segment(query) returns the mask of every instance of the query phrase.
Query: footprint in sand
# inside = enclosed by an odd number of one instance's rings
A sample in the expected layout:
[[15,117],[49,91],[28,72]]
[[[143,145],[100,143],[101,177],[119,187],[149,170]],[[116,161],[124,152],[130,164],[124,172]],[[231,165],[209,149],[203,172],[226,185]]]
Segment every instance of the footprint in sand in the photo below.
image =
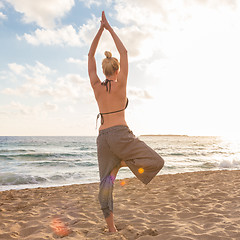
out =
[[151,236],[155,236],[159,235],[158,231],[154,229],[150,229],[152,228],[148,229],[147,229],[139,233],[138,232],[136,237],[138,238],[142,236],[150,235]]

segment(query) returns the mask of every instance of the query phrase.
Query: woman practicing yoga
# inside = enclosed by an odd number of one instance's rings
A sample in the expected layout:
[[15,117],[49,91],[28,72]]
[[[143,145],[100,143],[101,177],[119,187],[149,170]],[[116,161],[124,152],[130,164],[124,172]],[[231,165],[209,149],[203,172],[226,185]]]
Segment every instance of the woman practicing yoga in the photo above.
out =
[[[125,120],[125,112],[128,102],[126,95],[126,90],[128,71],[128,58],[127,51],[123,44],[110,25],[107,20],[103,11],[102,13],[101,25],[91,45],[88,56],[88,71],[91,83],[100,112],[97,116],[101,118],[101,125],[99,129],[99,134],[97,138],[97,145],[98,159],[100,179],[99,200],[108,228],[110,232],[117,232],[114,222],[113,215],[113,198],[112,196],[114,180],[120,167],[128,166],[138,179],[147,185],[162,168],[164,164],[164,160],[153,150],[142,141],[135,137],[131,130],[129,129]],[[106,78],[102,83],[97,75],[96,67],[95,54],[97,46],[104,29],[110,33],[120,55],[120,63],[114,58],[110,52],[105,52],[106,57],[102,62],[102,66],[103,72]]]

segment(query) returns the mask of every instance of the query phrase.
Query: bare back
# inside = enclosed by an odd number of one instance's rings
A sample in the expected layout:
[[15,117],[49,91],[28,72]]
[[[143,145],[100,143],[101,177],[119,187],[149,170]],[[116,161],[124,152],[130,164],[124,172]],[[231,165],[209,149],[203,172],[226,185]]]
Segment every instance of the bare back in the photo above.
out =
[[[125,108],[127,99],[126,96],[126,85],[122,83],[121,85],[119,81],[113,81],[111,84],[111,90],[110,92],[106,91],[106,86],[102,85],[101,84],[101,83],[96,84],[93,90],[94,90],[95,97],[98,104],[100,114],[101,113],[106,113],[120,110]],[[127,125],[126,121],[125,120],[125,111],[121,111],[121,112],[110,114],[104,115],[104,124],[100,126],[99,130],[100,130],[114,126],[119,125]]]

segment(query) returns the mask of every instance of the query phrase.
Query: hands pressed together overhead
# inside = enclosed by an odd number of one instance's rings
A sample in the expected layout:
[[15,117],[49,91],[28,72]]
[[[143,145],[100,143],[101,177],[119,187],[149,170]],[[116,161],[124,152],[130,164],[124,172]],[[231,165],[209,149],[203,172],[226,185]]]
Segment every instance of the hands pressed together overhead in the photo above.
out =
[[102,11],[102,18],[100,22],[101,22],[101,24],[100,28],[104,28],[102,29],[106,28],[104,29],[109,30],[111,27],[106,18],[105,13],[106,12]]
[[95,55],[98,44],[104,30],[105,28],[109,32],[113,40],[120,55],[120,64],[119,79],[122,78],[122,82],[126,83],[127,79],[128,69],[128,58],[127,51],[125,47],[117,35],[114,30],[110,25],[106,18],[104,11],[102,11],[102,15],[100,28],[98,29],[97,33],[94,38],[90,47],[88,55],[88,70],[92,87],[101,82],[97,75],[97,73]]

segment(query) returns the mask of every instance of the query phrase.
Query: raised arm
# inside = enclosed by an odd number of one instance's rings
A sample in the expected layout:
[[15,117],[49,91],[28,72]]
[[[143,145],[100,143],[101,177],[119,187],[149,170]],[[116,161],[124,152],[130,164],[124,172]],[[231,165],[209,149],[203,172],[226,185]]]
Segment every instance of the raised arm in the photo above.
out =
[[96,84],[101,82],[98,76],[97,75],[97,70],[96,66],[95,53],[101,36],[104,29],[102,20],[101,22],[101,25],[91,45],[88,55],[88,73],[89,75],[92,88],[94,88],[94,87]]
[[102,22],[105,28],[106,29],[108,30],[112,37],[114,41],[118,51],[120,55],[120,67],[119,78],[124,80],[127,81],[128,69],[128,56],[127,51],[125,47],[119,38],[110,25],[107,20],[105,14],[103,10],[102,15]]

